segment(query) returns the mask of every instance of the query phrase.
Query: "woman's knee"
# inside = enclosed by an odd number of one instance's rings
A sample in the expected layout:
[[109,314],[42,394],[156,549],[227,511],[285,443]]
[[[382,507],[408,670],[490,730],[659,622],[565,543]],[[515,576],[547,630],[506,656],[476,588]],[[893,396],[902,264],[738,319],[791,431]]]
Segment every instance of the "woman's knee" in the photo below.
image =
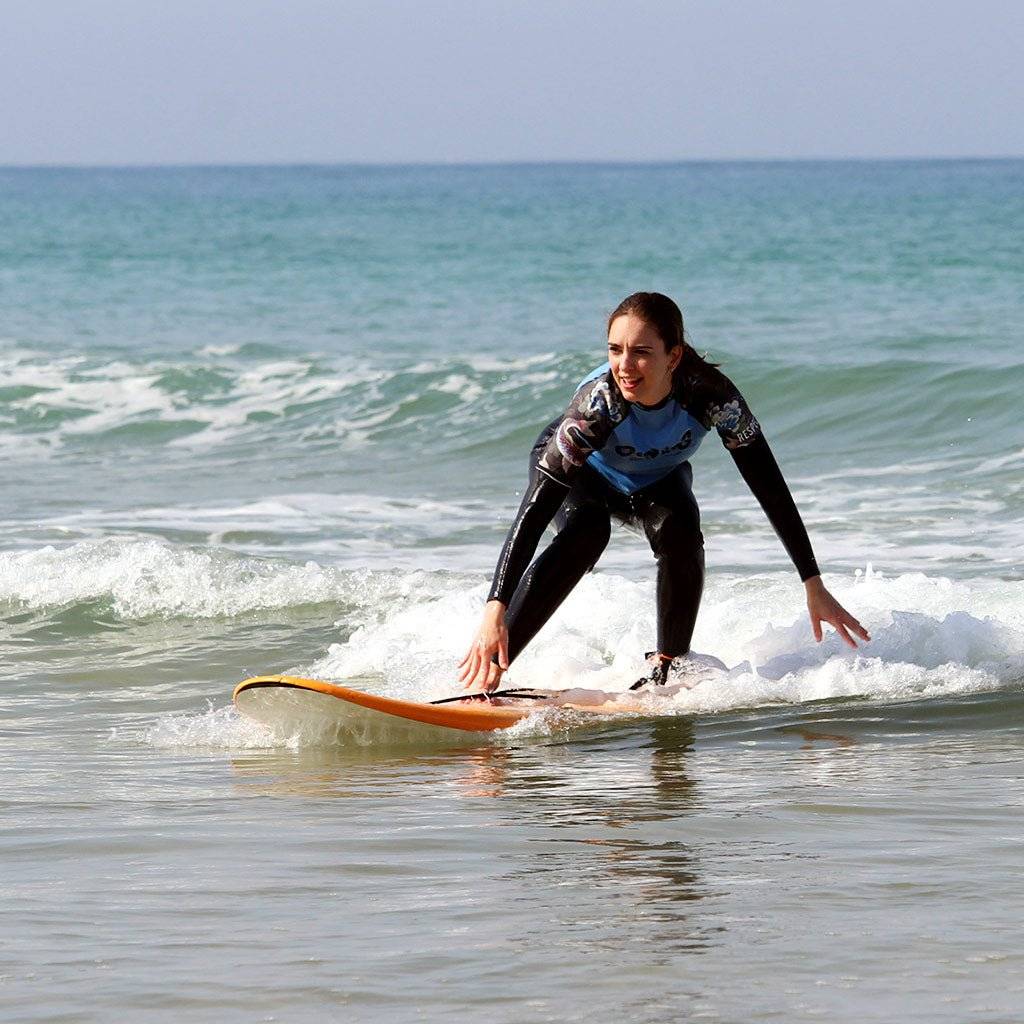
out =
[[696,509],[683,508],[668,509],[645,524],[645,531],[654,555],[660,557],[666,555],[687,555],[703,552],[703,537],[700,527],[699,515]]

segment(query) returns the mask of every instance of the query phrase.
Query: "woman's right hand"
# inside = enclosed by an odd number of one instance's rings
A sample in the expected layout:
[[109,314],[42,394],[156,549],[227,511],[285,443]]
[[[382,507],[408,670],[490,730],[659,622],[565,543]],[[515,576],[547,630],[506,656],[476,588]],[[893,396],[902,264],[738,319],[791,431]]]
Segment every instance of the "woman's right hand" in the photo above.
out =
[[[503,673],[508,667],[508,633],[505,622],[506,607],[501,601],[493,600],[486,603],[482,621],[475,637],[459,666],[459,679],[467,690],[477,686],[485,693],[496,689]],[[496,653],[499,659],[497,665],[492,658]]]

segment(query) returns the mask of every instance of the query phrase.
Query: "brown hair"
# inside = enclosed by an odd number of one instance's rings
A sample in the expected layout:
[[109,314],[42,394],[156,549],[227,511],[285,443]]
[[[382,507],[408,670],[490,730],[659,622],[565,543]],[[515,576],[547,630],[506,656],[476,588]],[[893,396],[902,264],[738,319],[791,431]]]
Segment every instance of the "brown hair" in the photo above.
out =
[[622,315],[633,315],[653,327],[663,342],[667,352],[680,345],[684,348],[678,370],[717,366],[702,358],[687,341],[682,314],[677,304],[666,295],[655,292],[635,292],[621,301],[608,317],[607,328],[609,332],[613,321]]

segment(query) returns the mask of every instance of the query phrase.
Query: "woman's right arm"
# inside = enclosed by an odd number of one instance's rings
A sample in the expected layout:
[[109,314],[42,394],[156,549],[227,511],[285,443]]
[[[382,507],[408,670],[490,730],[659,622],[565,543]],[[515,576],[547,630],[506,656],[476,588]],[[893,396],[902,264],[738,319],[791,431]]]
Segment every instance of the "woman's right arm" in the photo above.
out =
[[459,667],[459,678],[468,689],[478,685],[486,691],[496,688],[502,674],[508,667],[508,636],[505,624],[505,613],[512,595],[529,565],[544,532],[565,499],[567,486],[536,470],[531,476],[531,484],[521,503],[517,516],[509,530],[496,566],[491,588],[480,627]]
[[496,566],[487,602],[498,601],[507,606],[518,584],[528,567],[546,527],[550,524],[568,493],[568,485],[557,481],[538,470],[531,474],[531,482],[507,535]]

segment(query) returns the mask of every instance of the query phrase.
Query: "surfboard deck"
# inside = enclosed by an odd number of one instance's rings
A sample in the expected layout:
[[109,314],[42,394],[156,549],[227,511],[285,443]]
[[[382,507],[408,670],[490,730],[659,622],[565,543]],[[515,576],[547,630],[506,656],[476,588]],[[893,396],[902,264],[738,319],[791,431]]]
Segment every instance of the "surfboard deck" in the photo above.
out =
[[372,726],[375,719],[399,720],[433,730],[455,730],[465,732],[490,732],[510,728],[535,713],[578,719],[581,715],[595,718],[652,714],[650,707],[628,696],[606,695],[610,700],[595,703],[572,700],[566,695],[585,691],[535,690],[501,691],[492,696],[466,695],[432,703],[395,699],[328,682],[284,675],[254,676],[239,683],[232,694],[235,705],[244,716],[272,726],[288,723],[300,726],[306,724],[319,728],[344,722]]

